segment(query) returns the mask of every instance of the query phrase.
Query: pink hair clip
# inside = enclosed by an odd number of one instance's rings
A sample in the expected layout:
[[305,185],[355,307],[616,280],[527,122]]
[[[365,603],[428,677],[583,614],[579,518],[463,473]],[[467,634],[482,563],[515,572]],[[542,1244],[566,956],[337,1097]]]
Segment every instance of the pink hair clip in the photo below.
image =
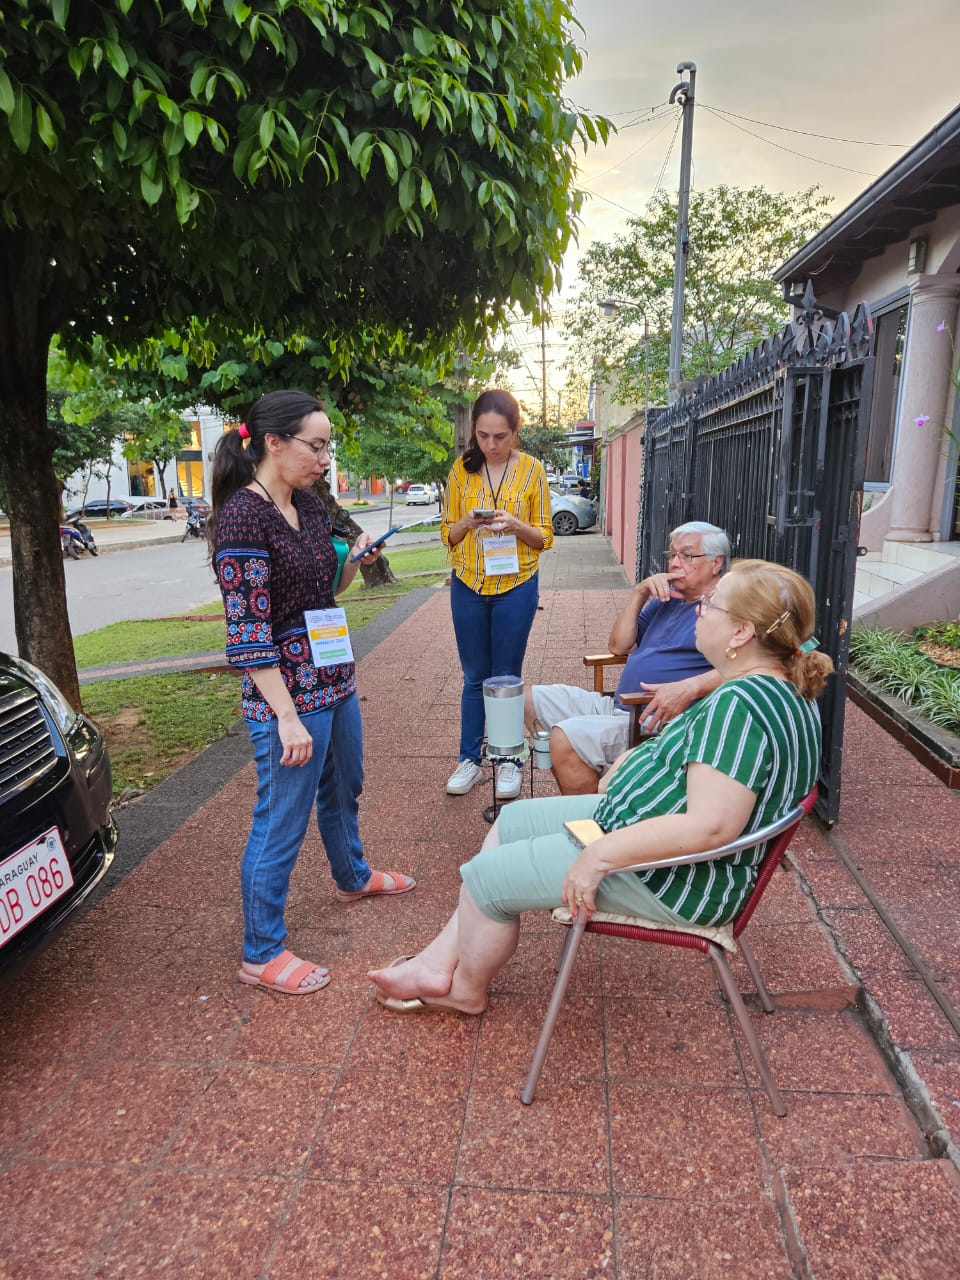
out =
[[237,429],[239,435],[242,439],[246,440],[250,439],[250,433],[246,423],[240,423]]

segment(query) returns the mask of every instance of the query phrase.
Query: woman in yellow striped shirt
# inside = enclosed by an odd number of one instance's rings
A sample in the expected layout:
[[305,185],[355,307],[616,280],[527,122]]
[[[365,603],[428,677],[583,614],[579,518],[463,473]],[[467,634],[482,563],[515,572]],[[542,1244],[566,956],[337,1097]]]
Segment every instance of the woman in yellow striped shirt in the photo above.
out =
[[[549,489],[542,463],[518,449],[519,404],[508,392],[492,389],[481,394],[472,408],[472,433],[463,456],[456,461],[447,480],[441,533],[452,563],[451,594],[452,615],[464,680],[461,704],[461,736],[458,766],[447,782],[448,794],[466,794],[479,778],[484,724],[483,681],[494,675],[520,675],[529,633],[538,603],[538,556],[553,544]],[[521,780],[518,766],[504,763],[497,769],[496,798],[506,800],[519,794]]]

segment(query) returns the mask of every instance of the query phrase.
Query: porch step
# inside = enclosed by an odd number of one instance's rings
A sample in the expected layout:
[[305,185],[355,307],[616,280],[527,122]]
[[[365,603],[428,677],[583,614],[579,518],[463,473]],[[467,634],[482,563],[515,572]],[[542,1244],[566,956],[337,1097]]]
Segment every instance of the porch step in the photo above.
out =
[[917,544],[884,540],[882,552],[871,552],[857,560],[854,593],[854,613],[885,598],[891,599],[909,590],[912,584],[932,572],[943,569],[948,559],[956,563],[960,553],[960,544],[953,542]]

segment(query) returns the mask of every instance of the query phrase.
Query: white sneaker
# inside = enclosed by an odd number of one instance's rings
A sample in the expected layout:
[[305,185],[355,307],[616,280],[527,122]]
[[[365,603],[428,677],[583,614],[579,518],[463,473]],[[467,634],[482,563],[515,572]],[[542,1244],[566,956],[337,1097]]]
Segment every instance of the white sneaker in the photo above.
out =
[[520,769],[516,764],[509,762],[498,766],[496,772],[495,799],[500,800],[514,799],[520,794],[522,783],[522,774]]
[[480,778],[482,771],[480,765],[470,760],[462,760],[447,781],[446,790],[448,794],[457,795],[463,795],[469,792]]

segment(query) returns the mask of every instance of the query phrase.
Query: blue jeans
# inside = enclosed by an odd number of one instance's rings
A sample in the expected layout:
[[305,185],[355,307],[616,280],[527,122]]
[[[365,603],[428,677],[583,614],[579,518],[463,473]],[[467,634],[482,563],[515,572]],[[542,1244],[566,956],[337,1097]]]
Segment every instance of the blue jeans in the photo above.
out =
[[318,827],[337,887],[348,893],[363,889],[372,874],[363,854],[358,822],[358,800],[363,786],[362,727],[358,698],[353,695],[331,707],[304,715],[300,720],[314,740],[311,760],[302,767],[281,766],[282,749],[276,718],[266,722],[248,722],[257,769],[258,789],[252,825],[241,864],[241,884],[245,923],[243,957],[248,963],[264,964],[282,951],[286,932],[284,913],[290,878],[315,804]]
[[468,588],[454,575],[451,582],[451,601],[453,621],[459,657],[464,677],[461,705],[461,734],[459,759],[480,762],[485,722],[482,685],[484,680],[497,675],[521,675],[529,633],[539,603],[538,575],[534,574],[530,579],[507,592],[497,595],[482,595]]

